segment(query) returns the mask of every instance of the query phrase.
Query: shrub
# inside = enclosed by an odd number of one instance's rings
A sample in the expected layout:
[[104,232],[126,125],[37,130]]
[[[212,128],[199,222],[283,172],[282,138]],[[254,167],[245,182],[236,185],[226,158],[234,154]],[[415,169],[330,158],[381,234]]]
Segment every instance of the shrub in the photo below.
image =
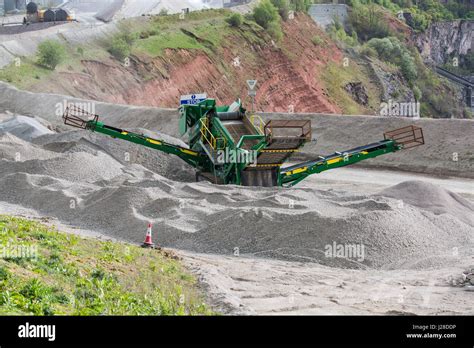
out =
[[137,35],[133,33],[126,29],[123,29],[117,36],[125,41],[128,45],[132,45],[136,40],[137,39]]
[[238,13],[235,13],[226,19],[226,21],[230,26],[235,27],[240,27],[243,23],[243,19],[242,15]]
[[322,37],[317,36],[313,36],[312,41],[314,45],[319,46],[324,42],[321,38]]
[[112,40],[112,41],[108,50],[110,54],[116,58],[118,60],[122,61],[131,54],[131,50],[130,46],[123,38],[117,37]]
[[400,42],[397,38],[393,37],[389,37],[381,39],[376,38],[372,39],[367,43],[367,46],[374,48],[378,54],[381,59],[395,64],[400,65],[403,53],[409,54],[409,52]]
[[365,45],[364,45],[360,51],[361,54],[368,57],[377,57],[378,55],[377,51],[372,47]]
[[[158,30],[154,29],[150,29],[152,30],[145,30],[140,33],[139,38],[142,39],[146,39],[152,36],[158,35]],[[133,44],[133,41],[132,42]]]
[[358,42],[357,38],[357,34],[353,31],[351,36],[348,35],[342,25],[338,20],[335,20],[333,24],[329,27],[329,33],[333,39],[343,42],[347,45],[352,46],[354,46]]
[[11,274],[9,270],[4,267],[0,267],[0,281],[4,281],[9,279],[11,276]]
[[408,82],[412,83],[417,77],[417,67],[414,59],[406,47],[403,46],[397,38],[390,37],[381,39],[376,38],[372,39],[367,43],[367,47],[374,49],[377,53],[378,57],[383,60],[399,66],[403,75]]
[[64,60],[65,54],[65,50],[63,46],[59,42],[51,40],[46,40],[41,43],[38,47],[38,53],[37,51],[38,60],[38,64],[54,71],[58,64],[60,64]]
[[271,0],[272,4],[277,8],[280,16],[284,21],[287,21],[289,17],[290,7],[288,0]]
[[307,12],[312,2],[311,0],[291,0],[292,7],[297,11],[300,12]]
[[283,33],[279,22],[275,21],[274,21],[269,24],[267,31],[274,40],[279,41],[283,38]]
[[413,89],[414,97],[417,102],[421,100],[422,96],[422,93],[419,87],[418,86],[414,86]]
[[44,299],[51,294],[51,289],[39,280],[34,278],[28,281],[23,287],[20,291],[20,294],[26,298],[32,301],[40,301]]
[[474,117],[474,114],[471,109],[466,107],[465,109],[464,107],[463,116],[464,118],[471,119]]
[[354,2],[354,6],[349,18],[350,25],[357,33],[358,37],[365,41],[367,41],[373,38],[382,38],[390,35],[390,31],[382,12],[377,9],[374,5],[362,5],[357,2]]
[[271,23],[279,20],[279,14],[277,8],[268,0],[262,0],[259,5],[254,8],[253,13],[253,17],[257,24],[261,26],[266,29],[268,29]]
[[148,31],[142,31],[139,36],[140,39],[146,39],[150,37],[150,35]]
[[375,39],[371,39],[367,44],[367,47],[370,48],[374,49],[376,51],[379,58],[386,61],[390,61],[393,57],[392,54],[394,50],[394,47],[391,40],[388,38],[379,39],[377,38],[373,38]]
[[407,81],[412,82],[417,78],[417,70],[414,59],[409,54],[405,52],[402,56],[401,65],[401,70],[403,75],[406,79]]

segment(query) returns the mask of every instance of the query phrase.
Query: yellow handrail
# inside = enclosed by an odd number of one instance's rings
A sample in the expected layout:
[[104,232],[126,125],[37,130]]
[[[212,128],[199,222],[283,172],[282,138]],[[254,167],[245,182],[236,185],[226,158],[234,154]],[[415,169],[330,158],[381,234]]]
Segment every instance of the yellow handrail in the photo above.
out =
[[[208,127],[207,125],[208,119],[204,117],[200,119],[201,125],[200,131],[202,136],[202,139],[206,141],[210,146],[213,150],[221,150],[225,148],[225,139],[223,138],[216,138],[212,133]],[[220,140],[222,145],[218,148],[218,144]]]
[[[257,130],[261,135],[264,135],[264,131],[265,123],[263,119],[258,115],[252,115],[250,118],[250,122]],[[258,125],[257,126],[256,121],[258,121]]]

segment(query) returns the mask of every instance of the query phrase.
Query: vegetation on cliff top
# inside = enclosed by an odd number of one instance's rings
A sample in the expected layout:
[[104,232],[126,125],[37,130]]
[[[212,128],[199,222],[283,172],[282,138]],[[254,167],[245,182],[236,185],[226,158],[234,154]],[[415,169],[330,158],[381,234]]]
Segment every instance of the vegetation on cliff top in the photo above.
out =
[[[121,21],[117,32],[113,36],[80,46],[64,45],[64,58],[58,65],[55,72],[41,66],[33,58],[23,57],[20,65],[13,64],[0,71],[0,78],[21,88],[28,88],[48,83],[61,73],[83,74],[88,72],[85,64],[88,60],[109,62],[114,65],[120,64],[121,69],[133,69],[133,62],[141,64],[156,59],[168,60],[171,51],[203,52],[213,61],[220,73],[228,77],[229,85],[235,81],[231,67],[222,64],[227,54],[232,54],[253,65],[259,65],[256,49],[269,46],[273,39],[275,51],[280,50],[291,61],[296,53],[286,48],[282,42],[282,23],[288,19],[289,11],[308,8],[308,1],[265,0],[251,13],[245,16],[234,15],[228,10],[208,10],[188,13],[184,21],[179,15],[160,15],[145,19],[139,18]],[[336,22],[328,31],[334,42],[341,42],[340,47],[351,51],[350,55],[357,64],[365,65],[364,56],[377,60],[397,70],[422,106],[422,116],[448,117],[453,114],[460,115],[453,92],[439,78],[426,68],[416,48],[411,45],[405,33],[393,29],[388,23],[387,16],[392,16],[386,9],[374,3],[364,4],[365,0],[352,0],[353,7],[348,27]],[[352,75],[327,66],[322,78],[330,100],[347,113],[377,112],[377,105],[380,101],[380,91],[374,91],[370,78],[364,79],[363,74],[371,74],[362,68],[353,69],[352,81],[369,81],[365,86],[370,97],[368,108],[355,104],[344,89],[345,85],[335,86],[336,81],[346,84]],[[322,43],[332,41],[325,35],[308,31],[314,45],[324,50]],[[241,40],[248,42],[253,50],[238,48]],[[137,72],[146,81],[153,75],[141,70]],[[157,67],[162,76],[168,77],[168,72],[163,68]],[[444,93],[445,99],[439,98]]]
[[443,21],[458,19],[474,19],[474,7],[468,1],[458,0],[459,1],[451,0],[445,2],[434,0],[349,0],[349,5],[354,7],[360,4],[365,6],[369,6],[375,4],[382,6],[390,10],[393,14],[397,14],[401,11],[410,13],[412,18],[410,24],[415,30],[424,31],[432,22]]

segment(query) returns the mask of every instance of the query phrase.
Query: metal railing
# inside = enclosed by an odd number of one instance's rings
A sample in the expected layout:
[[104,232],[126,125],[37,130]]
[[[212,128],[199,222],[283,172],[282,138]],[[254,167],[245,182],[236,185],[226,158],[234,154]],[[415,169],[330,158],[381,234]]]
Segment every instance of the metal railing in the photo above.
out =
[[249,119],[250,122],[254,127],[260,134],[260,135],[264,135],[265,131],[264,133],[265,125],[266,125],[263,119],[258,115],[251,115]]
[[295,139],[299,139],[302,141],[310,142],[312,138],[311,120],[271,120],[266,124],[264,128],[264,132],[265,136],[269,139],[280,138]]
[[218,150],[222,150],[225,149],[226,141],[225,143],[225,138],[220,138],[222,137],[217,138],[213,135],[208,126],[208,119],[204,117],[200,119],[201,126],[200,129],[201,135],[201,139],[209,144],[209,145],[214,151]]
[[99,118],[99,116],[88,112],[72,104],[69,104],[64,113],[62,117],[65,124],[74,127],[83,129],[87,129],[90,122],[97,123]]
[[412,125],[384,133],[384,137],[387,141],[389,139],[396,142],[396,144],[401,145],[405,149],[411,148],[417,146],[424,145],[425,143],[423,132],[422,128]]

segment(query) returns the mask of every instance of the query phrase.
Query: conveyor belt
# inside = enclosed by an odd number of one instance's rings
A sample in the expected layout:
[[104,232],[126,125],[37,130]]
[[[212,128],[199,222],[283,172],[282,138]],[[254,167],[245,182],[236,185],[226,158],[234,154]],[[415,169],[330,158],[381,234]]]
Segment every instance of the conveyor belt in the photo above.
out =
[[282,169],[281,173],[284,174],[297,170],[301,168],[308,167],[308,168],[313,167],[318,164],[326,163],[339,158],[347,156],[351,156],[365,152],[368,153],[386,148],[388,143],[391,143],[391,140],[385,140],[381,141],[367,145],[358,147],[353,149],[341,152],[337,152],[331,155],[314,160],[309,161],[292,166],[288,167]]

